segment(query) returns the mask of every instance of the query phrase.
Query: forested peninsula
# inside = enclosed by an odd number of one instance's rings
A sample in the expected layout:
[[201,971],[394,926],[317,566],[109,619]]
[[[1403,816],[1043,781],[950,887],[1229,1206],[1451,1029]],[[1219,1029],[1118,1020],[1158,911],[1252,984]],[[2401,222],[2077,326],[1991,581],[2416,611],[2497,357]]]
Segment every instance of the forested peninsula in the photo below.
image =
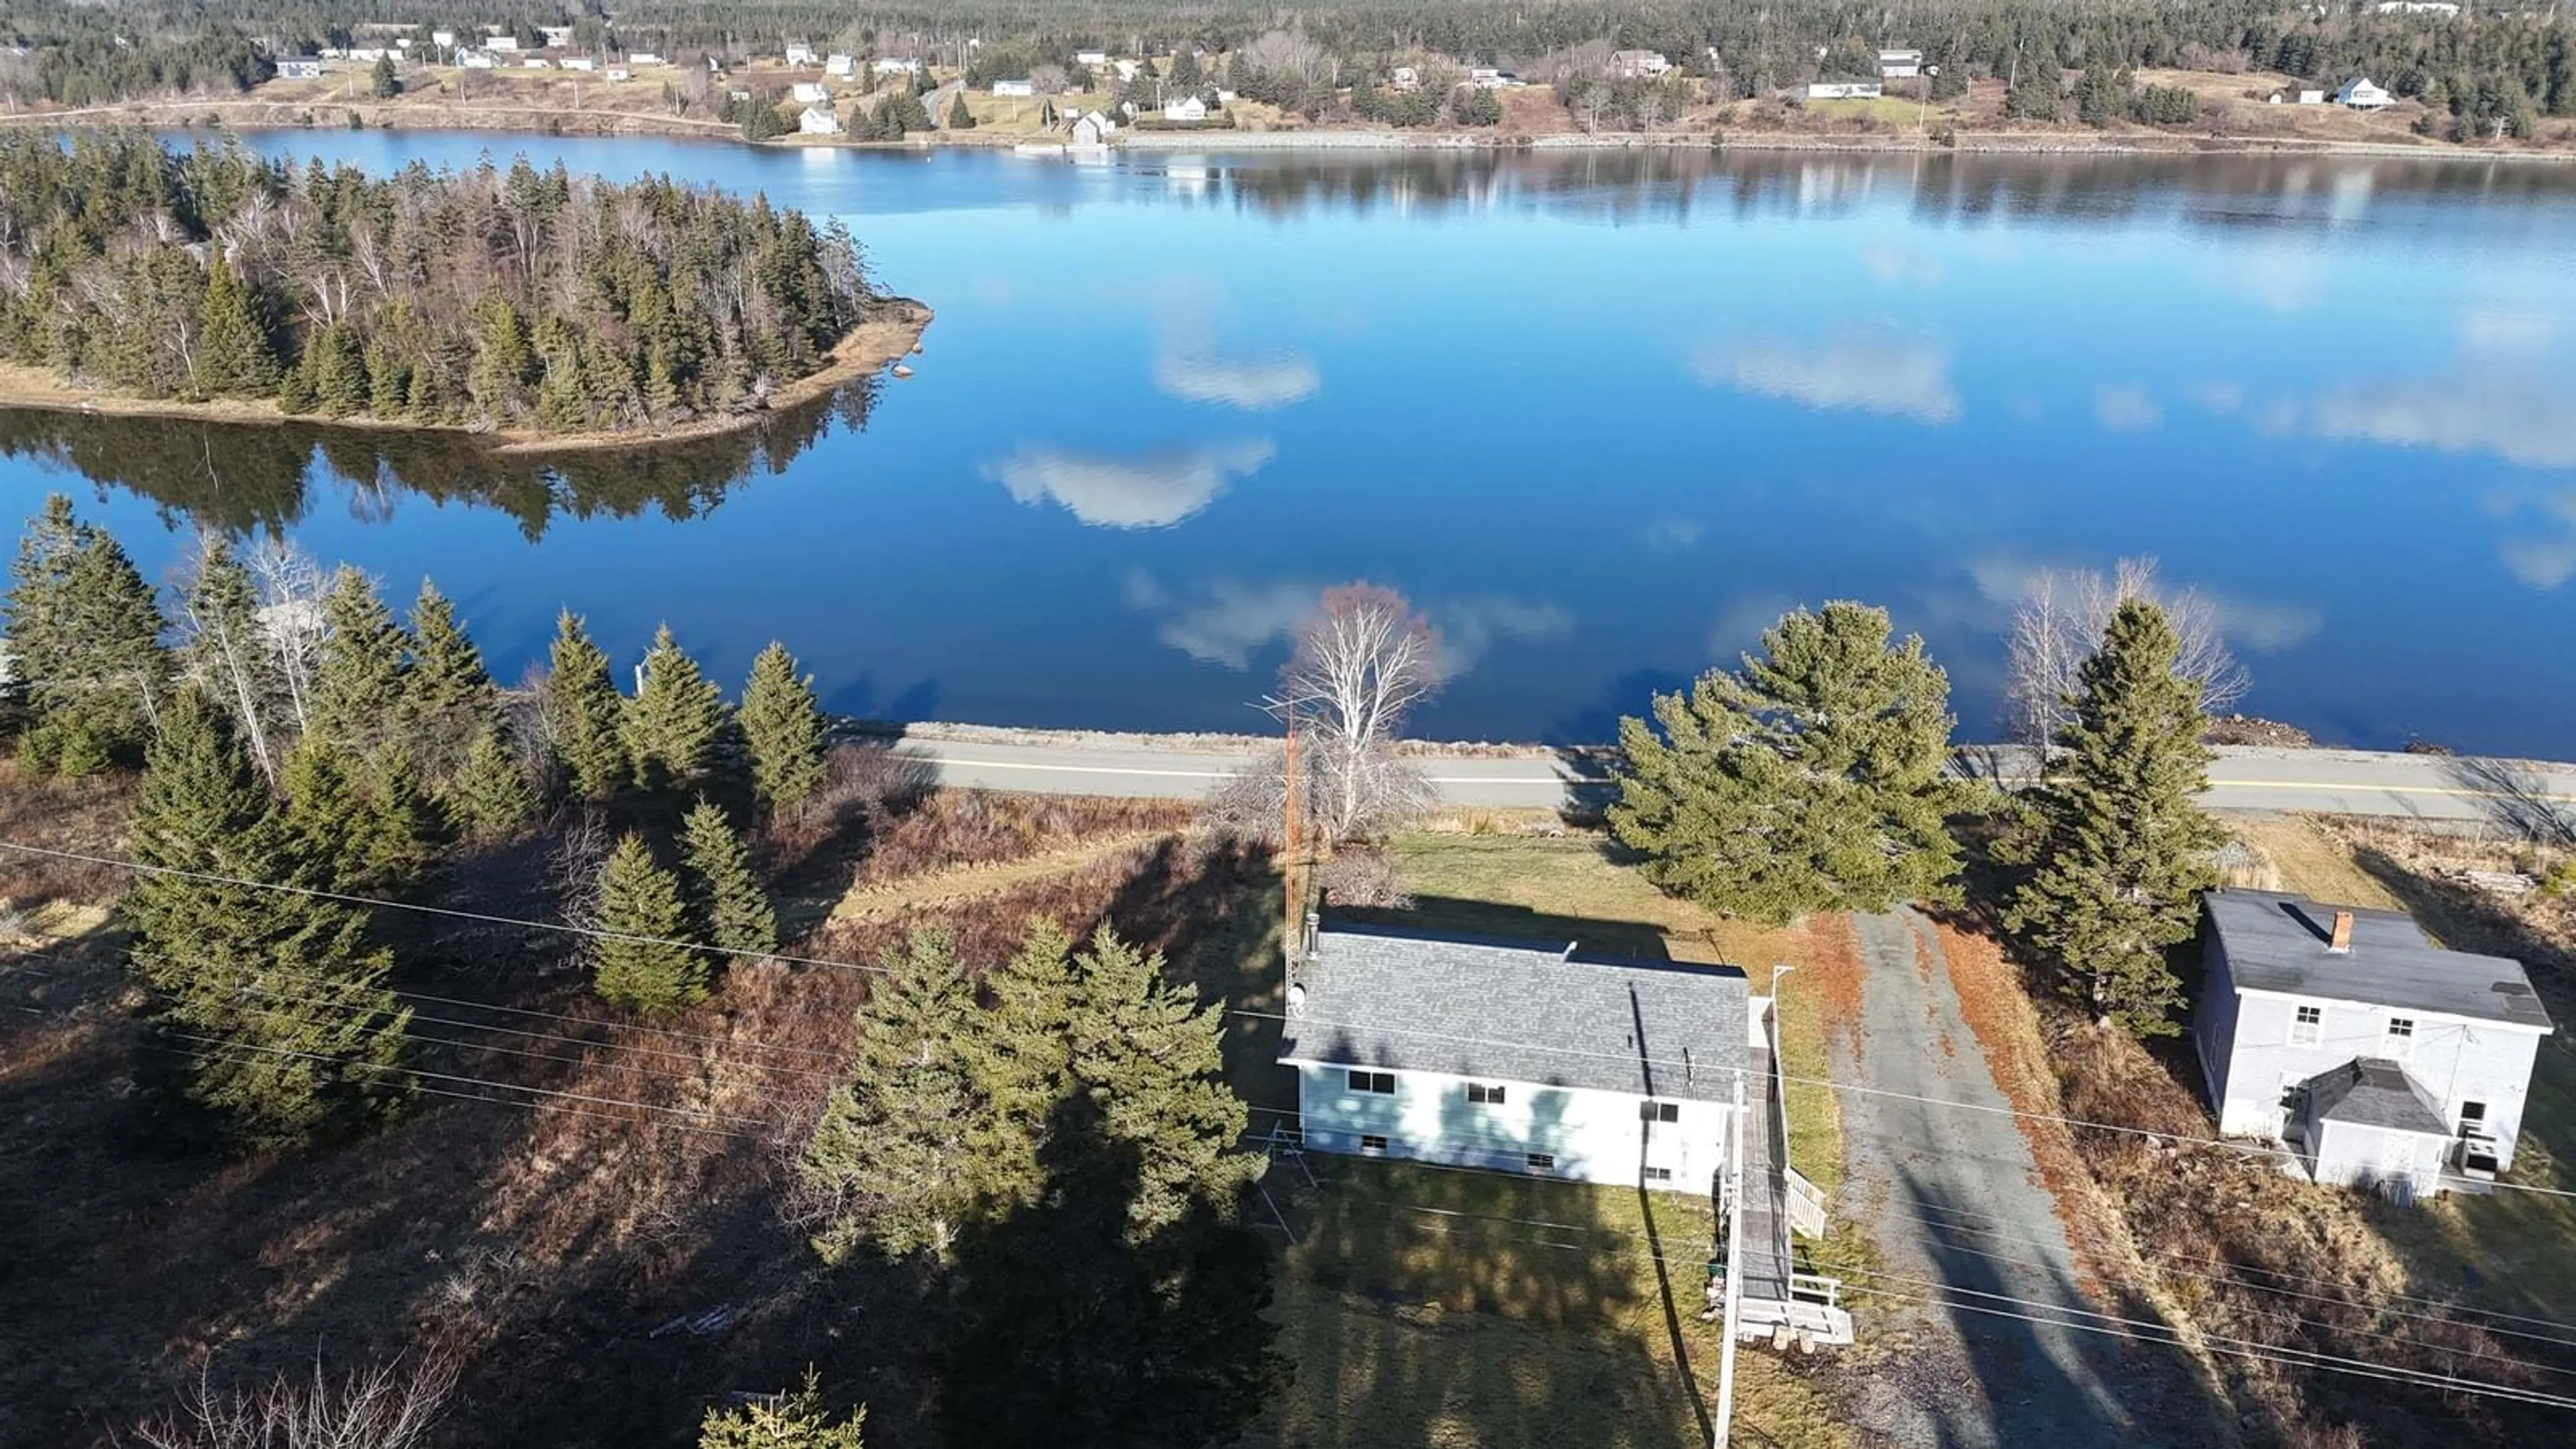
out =
[[230,141],[178,150],[139,130],[0,136],[0,404],[327,420],[466,429],[527,446],[718,430],[880,367],[911,348],[928,311],[874,289],[859,245],[841,224],[657,177],[621,184],[527,163],[437,173],[417,164],[380,179],[353,167],[269,161]]

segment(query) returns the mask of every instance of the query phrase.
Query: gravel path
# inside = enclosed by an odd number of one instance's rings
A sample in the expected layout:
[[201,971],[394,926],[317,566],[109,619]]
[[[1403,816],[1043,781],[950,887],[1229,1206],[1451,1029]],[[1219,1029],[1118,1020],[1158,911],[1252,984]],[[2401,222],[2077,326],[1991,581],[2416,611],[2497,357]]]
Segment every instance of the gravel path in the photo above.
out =
[[[2077,1270],[2054,1204],[2014,1118],[1853,1091],[1842,1098],[1846,1169],[1840,1210],[1865,1226],[1883,1253],[1882,1312],[1870,1314],[1862,1330],[1872,1364],[1848,1409],[1856,1425],[1882,1442],[1911,1446],[2078,1445],[2143,1442],[2143,1434],[2110,1388],[2120,1374],[2119,1341],[2094,1333],[1957,1308],[1892,1302],[1895,1295],[1934,1296],[1902,1278],[1937,1284],[1948,1301],[2020,1315],[2040,1312],[2007,1298],[2068,1310],[2097,1309],[2077,1287]],[[1861,1041],[1842,1048],[1836,1079],[1889,1093],[2005,1107],[1960,1006],[1931,925],[1909,911],[1858,919],[1865,970]]]

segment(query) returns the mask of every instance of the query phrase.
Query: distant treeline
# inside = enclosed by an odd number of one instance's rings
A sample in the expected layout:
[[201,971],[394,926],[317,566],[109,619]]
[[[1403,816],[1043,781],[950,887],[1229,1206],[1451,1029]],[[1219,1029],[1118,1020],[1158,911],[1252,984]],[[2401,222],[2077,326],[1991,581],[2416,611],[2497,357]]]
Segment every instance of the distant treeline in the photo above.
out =
[[581,432],[735,410],[819,366],[872,300],[859,249],[837,221],[820,230],[802,214],[656,178],[619,184],[518,163],[451,174],[415,165],[382,179],[356,169],[267,161],[231,143],[173,151],[139,130],[77,134],[68,145],[32,132],[0,138],[0,357],[47,368],[65,380],[147,398],[274,397],[290,412]]
[[[2026,67],[2268,69],[2327,84],[2362,75],[2470,119],[2523,104],[2550,115],[2576,114],[2576,63],[2570,56],[2572,18],[2546,0],[2464,4],[2461,15],[2380,13],[2369,0],[2340,0],[2321,6],[2272,0],[2206,0],[2179,6],[2144,0],[1939,0],[1895,9],[1859,10],[1835,0],[1786,0],[1758,6],[1727,0],[1538,0],[1317,0],[1295,7],[1226,0],[889,0],[860,18],[833,0],[629,0],[614,7],[549,0],[483,0],[470,16],[424,16],[436,26],[575,24],[577,44],[733,57],[778,53],[785,37],[861,54],[921,54],[955,63],[970,36],[1038,62],[1070,66],[1081,48],[1148,54],[1241,52],[1273,32],[1302,42],[1273,51],[1294,60],[1297,86],[1310,90],[1368,83],[1395,54],[1423,53],[1513,66],[1532,79],[1561,82],[1552,65],[1590,43],[1653,49],[1737,95],[1752,95],[1847,68],[1880,45],[1924,50],[1947,88],[1978,78],[2015,79]],[[32,79],[0,79],[30,96],[118,93],[219,82],[218,45],[256,36],[288,45],[350,41],[385,16],[360,0],[114,0],[76,8],[36,0],[0,0],[0,29],[31,49]],[[1228,78],[1272,91],[1278,78],[1257,70]],[[174,59],[179,49],[217,45],[191,68]]]

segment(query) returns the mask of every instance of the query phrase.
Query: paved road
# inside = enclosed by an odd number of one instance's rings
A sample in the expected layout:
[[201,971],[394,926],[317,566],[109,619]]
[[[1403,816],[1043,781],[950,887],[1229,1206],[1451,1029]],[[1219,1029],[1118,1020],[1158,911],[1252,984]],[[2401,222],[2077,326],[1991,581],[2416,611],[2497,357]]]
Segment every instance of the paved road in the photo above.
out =
[[2137,1381],[2110,1338],[2047,1323],[1896,1298],[1919,1296],[2033,1317],[2099,1308],[2082,1294],[2065,1232],[2016,1121],[2007,1114],[1940,1109],[1909,1096],[2006,1108],[1963,1013],[1930,923],[1910,911],[1857,918],[1865,969],[1860,1040],[1839,1047],[1835,1079],[1896,1096],[1851,1091],[1842,1097],[1846,1168],[1839,1209],[1869,1230],[1882,1255],[1878,1288],[1890,1312],[1872,1338],[1888,1351],[1875,1358],[1850,1409],[1859,1426],[1908,1449],[1956,1446],[2136,1444],[2154,1437],[2122,1401],[2138,1393]]
[[[2295,810],[2496,825],[2528,834],[2576,834],[2576,766],[2349,751],[2230,748],[2219,750],[2205,802],[2214,808],[2259,811]],[[987,742],[905,739],[898,748],[951,785],[1067,794],[1199,798],[1251,758],[1241,753],[1120,744]],[[1453,805],[1555,809],[1571,805],[1597,806],[1608,798],[1608,782],[1597,757],[1533,753],[1499,758],[1425,757],[1423,766],[1444,800]],[[1962,771],[2015,783],[2031,777],[2029,752],[2007,748],[1962,750]]]

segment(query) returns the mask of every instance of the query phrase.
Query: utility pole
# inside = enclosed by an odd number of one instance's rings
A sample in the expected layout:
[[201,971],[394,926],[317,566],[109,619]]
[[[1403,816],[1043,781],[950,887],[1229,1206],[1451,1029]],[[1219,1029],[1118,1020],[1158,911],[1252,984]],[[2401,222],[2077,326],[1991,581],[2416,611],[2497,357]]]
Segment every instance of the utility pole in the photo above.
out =
[[1302,901],[1298,890],[1297,869],[1301,840],[1300,792],[1297,772],[1298,742],[1293,703],[1286,712],[1286,735],[1284,769],[1283,852],[1283,893],[1285,898],[1283,932],[1283,956],[1293,966],[1301,937]]
[[1711,1449],[1728,1449],[1731,1426],[1733,1387],[1741,1297],[1742,1277],[1739,1253],[1744,1202],[1743,1161],[1747,1113],[1744,1082],[1740,1071],[1734,1084],[1733,1127],[1723,1195],[1728,1219],[1725,1287],[1719,1386]]

